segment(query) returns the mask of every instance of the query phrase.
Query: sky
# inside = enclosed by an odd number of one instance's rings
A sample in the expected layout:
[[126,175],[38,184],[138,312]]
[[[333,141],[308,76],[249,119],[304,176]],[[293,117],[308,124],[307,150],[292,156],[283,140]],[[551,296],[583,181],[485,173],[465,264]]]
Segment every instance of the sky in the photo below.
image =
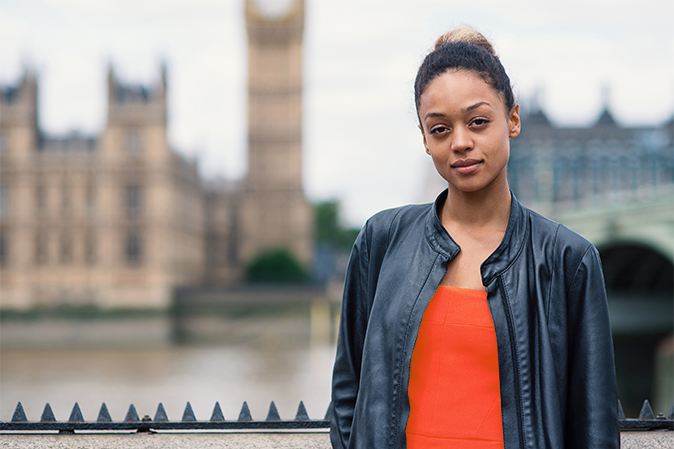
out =
[[[624,125],[659,125],[674,115],[674,0],[483,0],[479,2],[424,0],[306,0],[304,44],[303,152],[303,186],[310,201],[340,200],[346,223],[357,226],[379,210],[404,204],[429,200],[426,185],[438,185],[429,157],[424,152],[414,109],[413,82],[418,67],[438,36],[455,26],[472,25],[491,39],[512,81],[517,99],[525,112],[534,95],[553,122],[561,126],[590,126],[607,102],[615,118]],[[64,134],[74,130],[95,136],[106,126],[106,74],[109,63],[123,82],[150,85],[158,83],[162,61],[168,66],[169,140],[177,152],[197,161],[205,178],[241,179],[246,173],[246,38],[243,0],[0,0],[0,85],[14,84],[27,66],[38,72],[41,129],[50,134]],[[257,0],[270,16],[283,10],[292,0]]]

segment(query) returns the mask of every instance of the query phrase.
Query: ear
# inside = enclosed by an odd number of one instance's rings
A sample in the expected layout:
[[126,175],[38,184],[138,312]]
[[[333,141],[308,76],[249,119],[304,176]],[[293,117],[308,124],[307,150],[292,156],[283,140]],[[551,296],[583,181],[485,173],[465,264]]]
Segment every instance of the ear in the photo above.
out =
[[511,110],[508,119],[509,133],[509,137],[512,138],[516,137],[520,134],[521,128],[521,122],[519,112],[519,105],[515,104]]
[[426,153],[430,155],[430,151],[428,147],[425,134],[422,126],[420,125],[418,125],[418,127],[421,132],[422,136],[423,144],[425,148]]

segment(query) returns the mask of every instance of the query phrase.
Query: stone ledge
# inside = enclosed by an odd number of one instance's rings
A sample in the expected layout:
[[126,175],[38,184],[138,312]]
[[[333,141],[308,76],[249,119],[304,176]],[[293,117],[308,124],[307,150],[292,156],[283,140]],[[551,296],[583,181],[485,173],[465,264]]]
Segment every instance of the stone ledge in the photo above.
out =
[[[27,449],[48,448],[52,449],[81,448],[106,448],[115,447],[153,449],[211,448],[300,449],[304,448],[319,449],[331,449],[329,438],[327,431],[294,433],[289,432],[205,433],[156,433],[152,434],[106,433],[83,433],[74,435],[9,433],[0,434],[0,448],[14,448],[19,447]],[[674,431],[628,431],[621,433],[621,449],[649,448],[654,449],[668,449],[674,447]]]
[[269,449],[273,448],[284,449],[298,449],[302,448],[331,449],[327,431],[319,433],[155,433],[151,434],[119,433],[61,435],[57,434],[11,434],[5,433],[0,436],[0,448],[17,448],[30,449],[47,448],[52,449],[89,448],[110,448],[115,447],[152,449],[217,448],[229,449],[242,448]]

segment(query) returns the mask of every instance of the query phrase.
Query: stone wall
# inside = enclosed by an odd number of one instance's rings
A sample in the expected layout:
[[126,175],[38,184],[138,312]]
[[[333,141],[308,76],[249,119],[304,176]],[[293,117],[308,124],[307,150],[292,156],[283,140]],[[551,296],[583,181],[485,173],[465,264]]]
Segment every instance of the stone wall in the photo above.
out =
[[[69,435],[47,434],[0,434],[0,448],[21,447],[26,449],[39,448],[67,448],[76,447],[99,448],[117,447],[150,449],[155,448],[169,449],[178,448],[222,448],[291,449],[327,449],[331,448],[328,432],[291,433],[198,433],[144,434],[87,434]],[[627,431],[621,433],[621,449],[650,448],[654,449],[674,447],[674,431]]]

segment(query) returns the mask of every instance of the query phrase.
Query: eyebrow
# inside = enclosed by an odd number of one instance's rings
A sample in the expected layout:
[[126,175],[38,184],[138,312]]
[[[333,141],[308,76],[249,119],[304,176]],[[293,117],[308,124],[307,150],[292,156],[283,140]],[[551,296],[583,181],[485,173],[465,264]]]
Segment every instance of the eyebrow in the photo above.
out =
[[445,114],[441,113],[431,112],[425,115],[424,120],[428,119],[430,117],[445,117]]
[[[477,108],[481,106],[487,106],[493,109],[493,107],[487,102],[482,101],[484,102],[479,102],[473,105],[469,106],[464,109],[464,112],[468,112]],[[447,116],[443,113],[433,112],[429,112],[431,113],[426,114],[424,118],[424,120],[425,120],[432,117],[443,117]]]
[[482,101],[484,102],[479,102],[475,104],[464,109],[465,112],[467,112],[477,108],[481,106],[485,105],[493,109],[491,105],[487,102]]

